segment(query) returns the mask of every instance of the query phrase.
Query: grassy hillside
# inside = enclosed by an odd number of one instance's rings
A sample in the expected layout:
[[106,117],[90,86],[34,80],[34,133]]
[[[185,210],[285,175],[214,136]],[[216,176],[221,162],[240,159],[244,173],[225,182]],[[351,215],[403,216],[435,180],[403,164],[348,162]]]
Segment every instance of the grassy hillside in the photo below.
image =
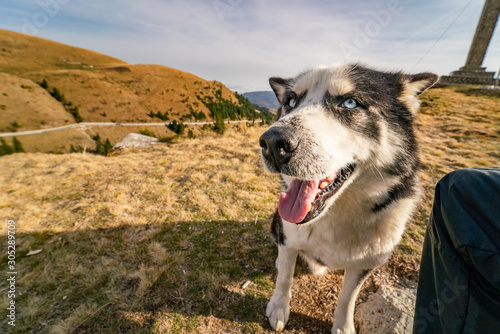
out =
[[34,36],[0,29],[0,72],[6,72],[14,74],[24,74],[28,72],[39,71],[52,71],[85,66],[104,67],[123,65],[127,63],[118,59],[92,51],[80,48],[70,46]]
[[[274,267],[276,248],[268,237],[269,219],[277,203],[279,179],[265,172],[260,162],[258,140],[265,127],[232,129],[222,137],[207,137],[124,151],[109,157],[79,154],[55,155],[29,153],[0,157],[0,216],[16,220],[17,270],[17,324],[12,333],[272,333],[264,315],[266,303],[272,292],[276,274]],[[381,283],[394,285],[414,282],[418,274],[420,251],[436,182],[448,171],[466,167],[500,167],[500,98],[493,96],[485,97],[468,88],[446,89],[431,89],[423,95],[422,109],[417,119],[417,131],[423,165],[421,173],[424,191],[417,213],[408,225],[403,241],[388,264],[376,270],[366,283],[360,296],[362,300]],[[330,273],[320,278],[311,276],[304,265],[299,264],[293,290],[290,321],[284,333],[329,333],[342,279],[341,272]],[[5,254],[0,270],[7,273]],[[0,233],[6,234],[6,221],[0,225]],[[1,298],[0,308],[5,310],[7,298]],[[39,254],[27,256],[28,251],[42,249]],[[5,320],[0,320],[2,331],[6,326]],[[248,279],[252,283],[243,288]]]
[[[79,122],[146,122],[213,120],[212,112],[207,106],[209,101],[236,106],[243,106],[236,94],[217,81],[207,81],[192,74],[164,66],[154,65],[132,65],[111,57],[88,50],[69,46],[32,36],[4,30],[0,30],[0,83],[6,83],[0,86],[0,112],[4,117],[0,117],[0,132],[12,132],[11,123],[15,121],[19,124],[18,131],[44,128],[59,124],[65,124]],[[53,150],[62,143],[53,142],[53,147],[44,149],[44,153]],[[79,136],[76,130],[67,130],[70,136]],[[39,87],[40,83],[46,83],[45,92]],[[54,140],[61,138],[61,134],[54,136]],[[62,152],[69,150],[69,145],[66,145]],[[244,118],[237,114],[236,119]]]
[[196,120],[191,116],[191,110],[197,113],[202,112],[210,119],[210,112],[202,101],[205,96],[213,97],[220,91],[223,98],[237,104],[234,93],[218,82],[213,81],[209,82],[191,74],[163,66],[155,65],[129,65],[117,67],[88,70],[68,70],[52,72],[45,72],[29,73],[30,78],[38,82],[45,80],[49,86],[48,90],[58,89],[73,106],[77,106],[84,122],[161,122],[161,118],[148,116],[152,113],[167,114],[169,119],[183,119]]
[[[0,127],[0,132],[11,132],[35,129],[46,127],[54,127],[74,123],[73,117],[65,110],[63,106],[50,95],[47,91],[31,80],[0,72],[0,112],[1,116]],[[18,124],[13,127],[13,123]]]

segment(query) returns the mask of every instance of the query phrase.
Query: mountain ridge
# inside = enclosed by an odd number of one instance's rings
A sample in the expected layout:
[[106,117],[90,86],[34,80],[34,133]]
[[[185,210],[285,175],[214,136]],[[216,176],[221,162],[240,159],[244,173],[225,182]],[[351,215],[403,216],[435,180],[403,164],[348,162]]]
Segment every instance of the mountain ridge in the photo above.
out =
[[277,109],[279,108],[279,104],[273,91],[252,91],[252,92],[248,92],[241,94],[245,97],[251,102],[256,105],[270,109]]

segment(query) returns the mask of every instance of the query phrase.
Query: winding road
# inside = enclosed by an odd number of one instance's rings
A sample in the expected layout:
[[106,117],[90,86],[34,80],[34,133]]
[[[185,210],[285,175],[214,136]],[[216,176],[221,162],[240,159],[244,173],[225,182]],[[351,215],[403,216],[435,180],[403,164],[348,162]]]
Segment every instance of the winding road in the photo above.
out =
[[[73,124],[57,127],[36,130],[22,131],[18,132],[0,133],[0,137],[22,136],[27,135],[39,134],[53,131],[57,131],[74,128],[83,128],[95,126],[163,126],[161,125],[168,126],[169,123],[165,122],[149,123],[130,123],[108,122],[80,122],[82,123]],[[213,124],[213,120],[212,122],[185,122],[182,124],[189,125],[200,125]],[[240,120],[238,121],[225,121],[226,124],[240,123],[244,123],[253,122],[250,120]],[[259,119],[254,122],[260,122],[263,120]]]

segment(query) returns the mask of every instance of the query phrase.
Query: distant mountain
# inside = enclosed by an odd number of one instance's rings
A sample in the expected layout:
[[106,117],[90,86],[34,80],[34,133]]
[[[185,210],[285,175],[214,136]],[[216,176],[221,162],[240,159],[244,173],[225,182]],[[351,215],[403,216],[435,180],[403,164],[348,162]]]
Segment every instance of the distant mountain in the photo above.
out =
[[278,109],[279,105],[279,104],[273,91],[255,91],[253,92],[249,92],[241,94],[248,99],[248,100],[254,104],[265,107],[271,109]]

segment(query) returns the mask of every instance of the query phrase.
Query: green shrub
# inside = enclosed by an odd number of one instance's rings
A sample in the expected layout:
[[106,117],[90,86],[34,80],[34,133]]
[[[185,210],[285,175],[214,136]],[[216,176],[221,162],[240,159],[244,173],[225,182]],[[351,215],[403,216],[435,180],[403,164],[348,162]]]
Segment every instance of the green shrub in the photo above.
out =
[[153,131],[147,128],[143,128],[139,130],[139,132],[140,134],[156,138],[158,136]]
[[64,94],[61,93],[58,89],[54,87],[52,91],[53,92],[49,92],[51,96],[52,96],[58,101],[64,104],[65,102],[66,104],[66,98],[65,100]]
[[162,121],[166,121],[169,120],[168,112],[163,113],[160,111],[159,111],[156,113],[153,112],[153,111],[149,111],[151,112],[146,115],[152,118],[154,118],[156,117],[162,120]]
[[175,119],[174,121],[168,124],[167,127],[175,133],[181,135],[185,134],[184,133],[185,125],[181,122],[178,123]]
[[52,91],[48,91],[49,86],[46,80],[44,79],[40,85],[43,88],[47,90],[52,97],[53,97],[62,104],[66,111],[70,113],[73,117],[75,121],[79,123],[83,121],[83,119],[79,113],[78,106],[71,108],[69,107],[73,106],[73,105],[72,101],[67,101],[64,95],[58,88],[54,87],[53,87]]
[[222,96],[222,89],[220,88],[213,92],[214,96],[206,96],[201,100],[210,111],[210,116],[216,120],[219,116],[223,119],[229,119],[233,120],[245,118],[251,120],[257,117],[254,106],[244,97],[235,92],[235,96],[238,101],[238,105],[229,100],[224,99]]
[[15,153],[25,152],[21,142],[15,137],[12,138],[13,146],[8,145],[4,138],[0,138],[1,143],[0,148],[0,156],[7,155],[9,155]]
[[4,138],[0,138],[1,143],[0,150],[0,156],[7,155],[15,153],[14,148],[8,145]]
[[226,130],[224,120],[221,116],[218,116],[214,122],[213,129],[215,132],[221,135],[224,134],[225,130]]
[[78,105],[73,108],[68,108],[67,110],[73,117],[75,121],[79,123],[83,121],[83,119],[79,113]]
[[108,152],[112,150],[112,146],[108,138],[103,144],[99,134],[90,137],[96,142],[96,146],[94,150],[89,150],[90,153],[94,153],[94,154],[106,156]]
[[79,145],[76,146],[76,147],[72,144],[71,143],[70,149],[70,153],[81,153],[83,152],[83,148]]
[[15,137],[13,137],[13,141],[14,151],[16,152],[20,152],[24,153],[25,151],[23,147],[21,142]]
[[41,87],[47,90],[49,86],[46,80],[47,79],[43,79],[43,80],[40,84]]

